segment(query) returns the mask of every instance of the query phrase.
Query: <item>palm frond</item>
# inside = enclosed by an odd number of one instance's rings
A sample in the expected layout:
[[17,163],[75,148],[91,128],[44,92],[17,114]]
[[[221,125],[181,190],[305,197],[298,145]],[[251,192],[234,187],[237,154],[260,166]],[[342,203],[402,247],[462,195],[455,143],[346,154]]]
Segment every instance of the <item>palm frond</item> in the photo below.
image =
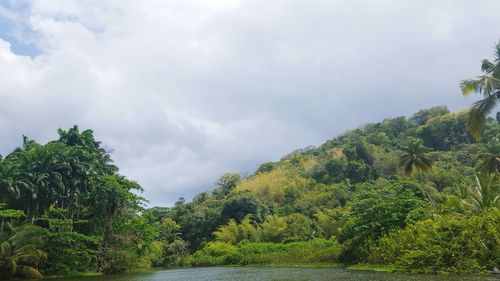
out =
[[460,83],[460,87],[463,95],[466,96],[468,96],[473,93],[479,93],[482,91],[479,80],[474,80],[470,79],[472,80],[464,80]]
[[468,130],[477,142],[481,139],[481,134],[484,129],[487,116],[490,114],[496,105],[497,100],[497,96],[495,93],[494,95],[490,95],[476,102],[469,108],[467,121],[466,126]]
[[487,74],[492,74],[495,70],[495,64],[486,59],[483,59],[482,61],[481,68],[482,72],[483,72]]
[[500,62],[500,42],[498,42],[495,47],[495,62]]

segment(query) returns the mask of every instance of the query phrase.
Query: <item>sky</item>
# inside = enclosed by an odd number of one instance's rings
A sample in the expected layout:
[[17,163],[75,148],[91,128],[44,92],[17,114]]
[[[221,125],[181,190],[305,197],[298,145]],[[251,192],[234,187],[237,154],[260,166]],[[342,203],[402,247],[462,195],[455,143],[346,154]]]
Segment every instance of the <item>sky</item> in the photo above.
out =
[[211,190],[224,172],[253,173],[260,163],[279,160],[281,156],[299,148],[320,144],[347,130],[387,118],[413,114],[420,109],[445,104],[452,110],[460,110],[473,102],[474,98],[461,96],[458,85],[461,80],[480,75],[480,59],[492,57],[494,45],[500,38],[499,0],[381,0],[377,1],[301,0],[144,0],[103,1],[99,0],[44,0],[28,1],[0,0],[0,154],[7,154],[20,144],[22,133],[42,143],[57,137],[57,128],[68,128],[76,124],[82,129],[94,129],[96,138],[114,151],[112,155],[122,174],[140,183],[146,190],[143,195],[150,200],[150,206],[169,206],[180,197],[191,198],[195,193]]

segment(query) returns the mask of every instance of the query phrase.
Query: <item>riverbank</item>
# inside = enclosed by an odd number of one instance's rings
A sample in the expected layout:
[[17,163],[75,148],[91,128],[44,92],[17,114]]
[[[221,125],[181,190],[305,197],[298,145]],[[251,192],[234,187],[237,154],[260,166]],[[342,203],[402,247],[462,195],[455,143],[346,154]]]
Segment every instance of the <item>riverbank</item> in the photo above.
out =
[[72,272],[74,273],[63,274],[49,275],[43,276],[43,279],[52,279],[61,278],[80,277],[86,277],[99,276],[103,276],[104,274],[100,272]]
[[392,273],[397,272],[397,268],[393,266],[389,265],[373,264],[355,264],[357,265],[352,265],[345,267],[346,269],[355,270],[359,270],[370,271],[379,272]]

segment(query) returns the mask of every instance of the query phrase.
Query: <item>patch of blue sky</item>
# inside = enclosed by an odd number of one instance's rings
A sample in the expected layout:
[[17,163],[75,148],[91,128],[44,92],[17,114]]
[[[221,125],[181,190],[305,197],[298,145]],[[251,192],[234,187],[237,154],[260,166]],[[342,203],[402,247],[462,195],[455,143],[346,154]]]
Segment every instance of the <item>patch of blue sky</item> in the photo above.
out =
[[34,57],[40,54],[40,49],[36,46],[37,33],[32,30],[28,20],[29,14],[29,3],[25,1],[0,0],[0,39],[9,42],[11,46],[11,51],[19,55]]

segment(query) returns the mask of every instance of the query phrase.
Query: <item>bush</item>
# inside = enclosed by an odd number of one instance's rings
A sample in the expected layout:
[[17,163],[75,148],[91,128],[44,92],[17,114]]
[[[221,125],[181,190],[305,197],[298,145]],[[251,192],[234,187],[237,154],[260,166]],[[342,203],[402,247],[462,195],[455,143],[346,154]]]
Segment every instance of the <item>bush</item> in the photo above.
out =
[[394,232],[380,240],[379,245],[372,248],[369,260],[375,263],[394,264],[400,271],[431,273],[445,272],[466,273],[471,273],[489,270],[500,264],[500,210],[494,209],[477,216],[463,217],[444,216],[419,222],[402,230]]
[[228,264],[226,261],[236,254],[237,249],[234,245],[224,242],[217,241],[213,242],[210,242],[202,249],[198,251],[193,255],[193,259],[192,264],[195,266],[214,266],[219,265]]
[[237,247],[227,243],[221,242],[209,242],[206,247],[195,253],[192,257],[194,266],[205,266],[226,265],[230,264],[237,265],[279,264],[316,263],[329,262],[337,262],[340,251],[340,246],[337,241],[318,238],[304,242],[280,243],[249,242],[242,243]]
[[287,264],[308,263],[337,262],[340,251],[340,246],[337,241],[318,238],[312,240],[303,242],[281,243],[248,243],[240,245],[238,249],[239,254],[241,258],[238,263],[244,265],[255,264]]
[[97,268],[96,264],[97,254],[97,250],[99,239],[74,232],[55,232],[49,234],[47,243],[44,250],[47,252],[48,257],[48,261],[43,271],[50,274],[65,274],[75,272],[95,271]]
[[349,219],[342,230],[339,236],[339,241],[343,243],[343,247],[341,259],[345,262],[361,262],[365,261],[369,253],[369,246],[377,243],[378,239],[387,234],[393,230],[403,228],[407,225],[429,217],[430,205],[422,199],[417,187],[410,183],[385,183],[382,189],[377,186],[365,185],[366,190],[361,191],[355,198]]

